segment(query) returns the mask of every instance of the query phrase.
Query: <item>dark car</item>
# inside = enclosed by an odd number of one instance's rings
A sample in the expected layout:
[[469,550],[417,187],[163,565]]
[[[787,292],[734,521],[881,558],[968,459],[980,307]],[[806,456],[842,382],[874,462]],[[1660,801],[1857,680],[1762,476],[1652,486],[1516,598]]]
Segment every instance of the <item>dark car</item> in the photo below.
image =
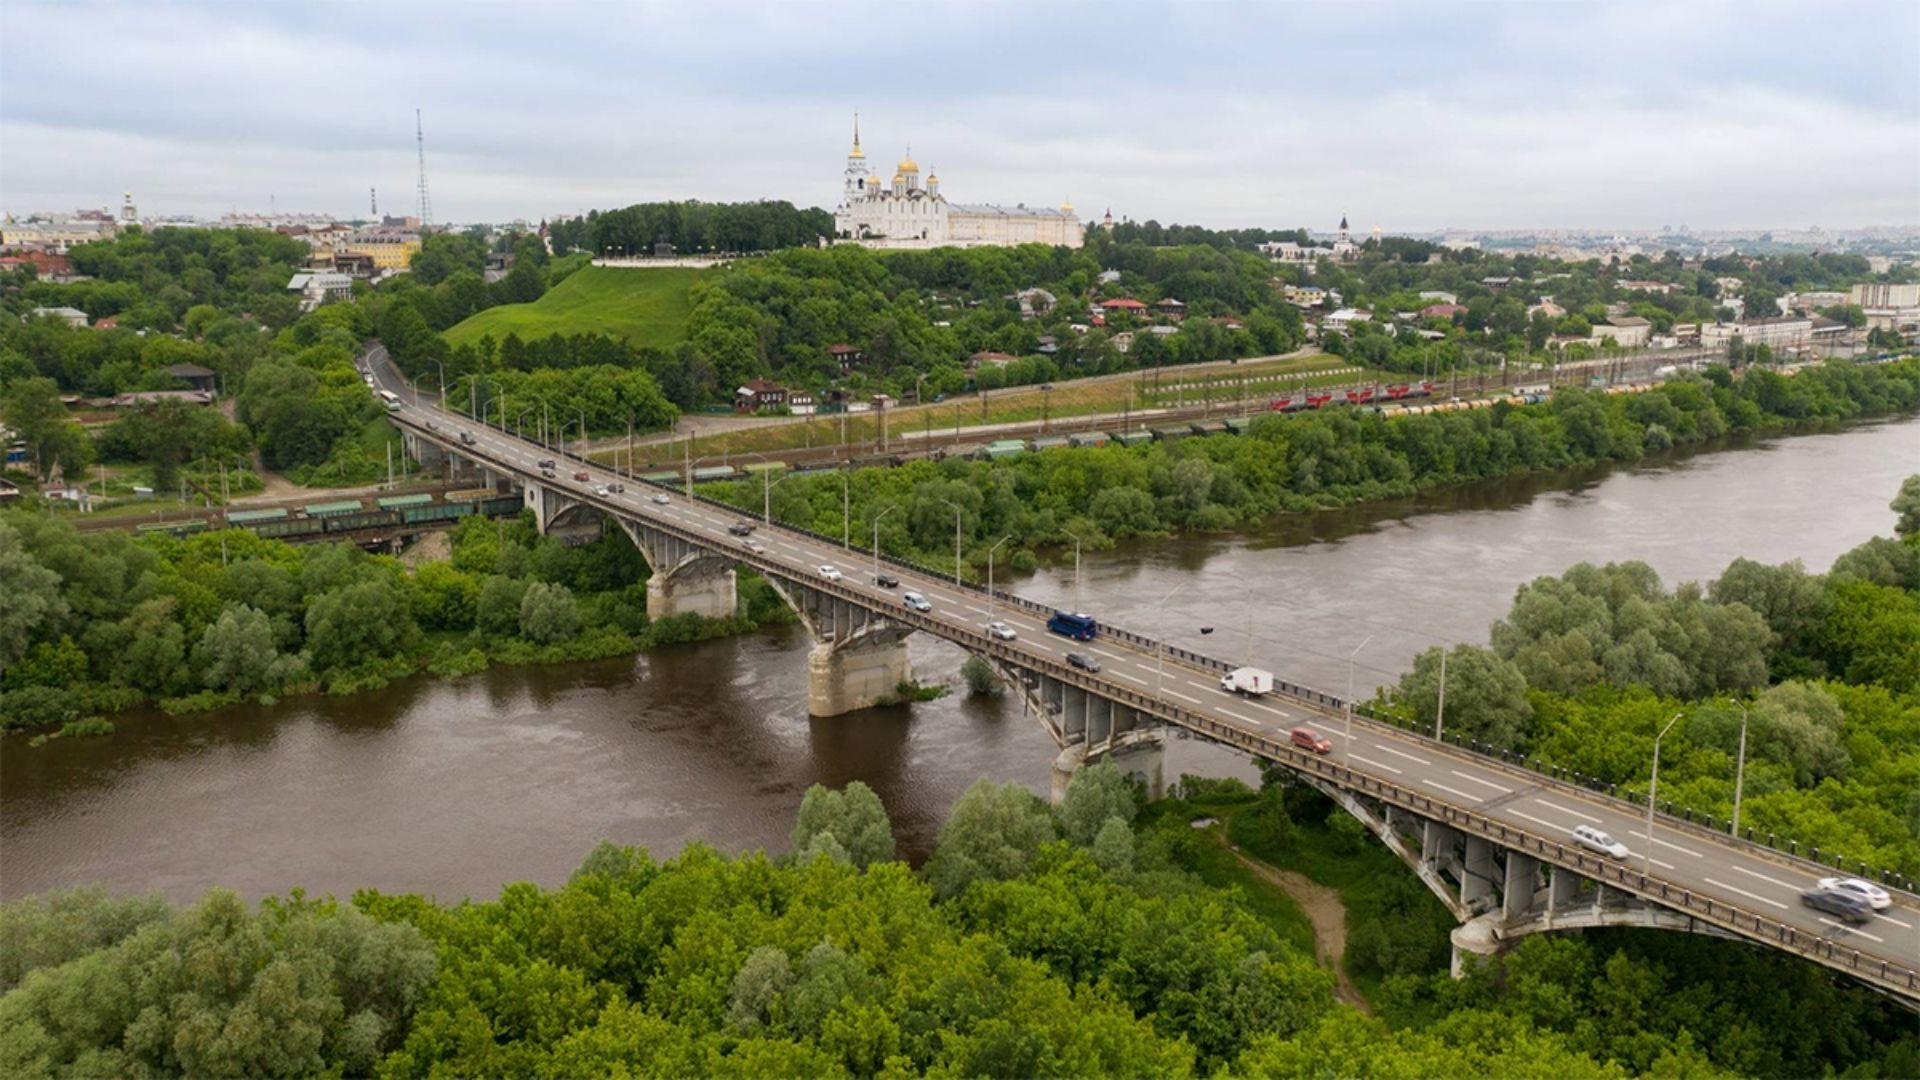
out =
[[1091,673],[1096,673],[1100,671],[1101,667],[1097,660],[1088,654],[1076,652],[1066,653],[1066,660],[1069,665]]
[[754,527],[751,523],[740,522],[732,524],[728,528],[728,532],[737,537],[745,537],[750,535],[754,531]]
[[1869,921],[1872,917],[1871,905],[1867,899],[1856,894],[1835,888],[1815,887],[1802,893],[1801,897],[1804,905],[1836,915],[1846,922],[1860,924]]
[[473,434],[467,431],[462,431],[460,435],[460,441],[467,446],[475,445],[476,440]]
[[898,578],[890,574],[884,573],[876,574],[874,581],[876,586],[889,589],[897,587],[900,584]]
[[544,470],[550,470],[555,468],[555,461],[552,459],[542,459],[537,463],[540,468]]

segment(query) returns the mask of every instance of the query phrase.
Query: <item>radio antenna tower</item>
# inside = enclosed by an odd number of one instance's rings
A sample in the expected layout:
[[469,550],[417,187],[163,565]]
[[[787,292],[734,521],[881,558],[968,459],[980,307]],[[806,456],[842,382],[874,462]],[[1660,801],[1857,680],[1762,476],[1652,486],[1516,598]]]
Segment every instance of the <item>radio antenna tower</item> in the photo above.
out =
[[377,207],[377,188],[370,186],[370,215],[377,220],[379,215]]
[[416,107],[416,135],[419,165],[418,193],[420,222],[423,230],[431,225],[431,208],[424,156],[424,139],[420,111]]

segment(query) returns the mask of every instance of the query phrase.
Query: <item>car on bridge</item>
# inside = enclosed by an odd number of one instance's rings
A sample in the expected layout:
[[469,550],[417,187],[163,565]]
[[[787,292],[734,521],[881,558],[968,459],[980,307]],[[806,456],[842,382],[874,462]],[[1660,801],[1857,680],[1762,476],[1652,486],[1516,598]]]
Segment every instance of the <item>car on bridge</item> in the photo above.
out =
[[1594,852],[1618,859],[1624,859],[1631,854],[1627,847],[1604,831],[1589,825],[1582,824],[1572,829],[1572,837],[1577,844]]
[[1329,754],[1332,748],[1330,740],[1310,728],[1302,726],[1293,728],[1289,733],[1289,739],[1294,745],[1316,754]]
[[1013,641],[1017,639],[1017,632],[1008,624],[1002,621],[992,621],[985,626],[990,637],[1004,641]]
[[650,501],[656,504],[663,505],[669,505],[670,499],[665,493],[657,493],[652,495]]
[[898,587],[900,583],[896,576],[884,572],[876,574],[874,580],[874,584],[879,587],[889,589]]
[[751,523],[743,522],[737,522],[729,525],[728,530],[729,534],[738,537],[746,537],[752,534],[754,527]]
[[582,482],[590,481],[590,473],[585,470],[579,470],[574,473],[573,479]]
[[1101,665],[1089,654],[1077,652],[1068,652],[1065,658],[1070,666],[1092,673],[1097,673],[1101,671]]
[[822,565],[817,568],[818,574],[823,578],[830,581],[841,581],[844,575],[835,567],[831,565]]
[[1872,918],[1872,907],[1868,900],[1858,893],[1838,888],[1832,888],[1819,885],[1802,893],[1801,899],[1805,905],[1837,916],[1848,923],[1864,924]]
[[932,612],[932,605],[921,593],[909,591],[902,594],[901,600],[904,605],[916,611],[924,613]]
[[1882,910],[1890,907],[1892,902],[1890,894],[1885,890],[1863,879],[1851,878],[1826,877],[1818,880],[1816,886],[1822,889],[1837,890],[1853,894],[1865,900],[1873,910]]

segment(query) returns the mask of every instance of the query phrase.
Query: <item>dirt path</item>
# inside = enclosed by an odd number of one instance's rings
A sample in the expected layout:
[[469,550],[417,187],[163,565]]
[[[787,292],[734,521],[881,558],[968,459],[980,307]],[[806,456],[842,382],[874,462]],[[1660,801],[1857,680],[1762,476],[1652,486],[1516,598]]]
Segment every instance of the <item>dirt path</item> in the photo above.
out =
[[1317,958],[1332,969],[1336,977],[1336,996],[1370,1016],[1374,1011],[1344,970],[1344,956],[1347,934],[1344,904],[1337,892],[1296,872],[1281,870],[1250,857],[1228,842],[1224,834],[1216,830],[1214,835],[1245,867],[1263,880],[1285,892],[1300,905],[1313,926]]

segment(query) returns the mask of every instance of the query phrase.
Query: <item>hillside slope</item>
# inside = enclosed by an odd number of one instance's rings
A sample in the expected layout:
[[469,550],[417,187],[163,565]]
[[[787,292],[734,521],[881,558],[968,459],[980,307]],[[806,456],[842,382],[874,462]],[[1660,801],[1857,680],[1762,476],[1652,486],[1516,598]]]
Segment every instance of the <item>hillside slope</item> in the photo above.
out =
[[670,268],[640,270],[587,267],[572,274],[534,303],[504,305],[482,311],[446,330],[445,337],[454,345],[477,341],[490,333],[497,343],[513,332],[528,340],[558,333],[607,332],[637,346],[669,347],[684,339],[691,307],[688,292],[703,270]]

